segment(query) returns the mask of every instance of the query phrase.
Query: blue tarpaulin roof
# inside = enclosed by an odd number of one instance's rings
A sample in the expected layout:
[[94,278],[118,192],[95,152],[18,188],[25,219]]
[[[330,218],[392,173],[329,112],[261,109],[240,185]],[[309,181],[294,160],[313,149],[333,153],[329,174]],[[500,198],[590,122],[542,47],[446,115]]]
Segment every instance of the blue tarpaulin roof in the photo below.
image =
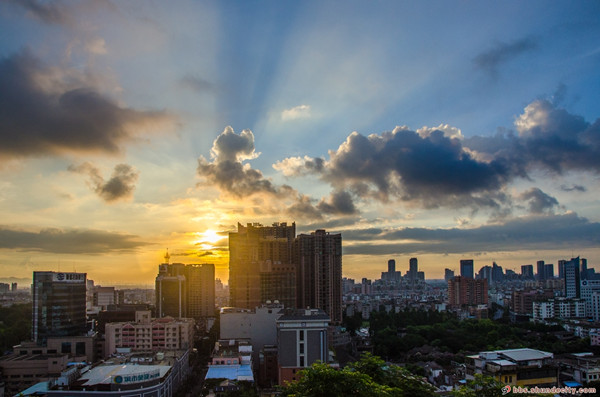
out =
[[210,365],[206,375],[206,379],[226,379],[235,380],[254,381],[253,374],[250,365],[243,364],[241,365]]

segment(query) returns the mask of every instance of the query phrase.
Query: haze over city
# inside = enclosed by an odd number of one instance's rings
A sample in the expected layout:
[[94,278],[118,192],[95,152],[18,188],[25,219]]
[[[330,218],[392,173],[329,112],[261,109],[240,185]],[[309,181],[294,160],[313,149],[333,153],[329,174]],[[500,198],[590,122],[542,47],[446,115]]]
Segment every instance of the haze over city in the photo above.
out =
[[216,277],[228,281],[228,233],[247,223],[295,222],[299,234],[321,229],[343,235],[343,276],[355,278],[378,277],[392,258],[400,271],[406,271],[410,257],[416,257],[427,278],[443,278],[444,268],[458,269],[459,259],[474,258],[476,270],[495,261],[506,269],[519,270],[522,265],[582,256],[595,268],[600,260],[600,107],[600,2],[344,2],[205,2],[46,2],[17,0],[0,2],[0,269],[3,277],[31,278],[32,270],[86,271],[99,284],[152,284],[167,248],[172,262],[216,264]]

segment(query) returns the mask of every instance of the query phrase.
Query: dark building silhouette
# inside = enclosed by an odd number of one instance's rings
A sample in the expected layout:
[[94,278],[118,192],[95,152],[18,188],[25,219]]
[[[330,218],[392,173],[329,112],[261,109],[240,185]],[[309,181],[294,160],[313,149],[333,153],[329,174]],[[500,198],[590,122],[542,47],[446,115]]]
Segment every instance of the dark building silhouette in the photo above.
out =
[[460,260],[460,273],[461,277],[472,278],[470,279],[474,278],[474,263],[472,259],[462,259],[464,260]]
[[292,264],[292,253],[295,234],[295,222],[288,226],[287,223],[275,223],[271,226],[264,226],[258,223],[244,225],[238,224],[238,231],[229,233],[229,251],[230,255],[229,272],[230,304],[234,307],[252,309],[259,306],[263,303],[261,293],[261,268],[266,261],[286,265]]
[[301,234],[296,237],[294,244],[294,260],[297,270],[297,308],[316,308],[324,310],[330,317],[332,323],[340,323],[342,319],[342,235],[329,233],[324,230],[317,230],[310,234]]
[[158,318],[169,316],[176,318],[193,318],[198,320],[202,318],[214,316],[215,304],[215,271],[214,264],[195,264],[187,265],[180,263],[164,263],[159,266],[159,272],[156,278],[155,286],[156,304],[156,314]]

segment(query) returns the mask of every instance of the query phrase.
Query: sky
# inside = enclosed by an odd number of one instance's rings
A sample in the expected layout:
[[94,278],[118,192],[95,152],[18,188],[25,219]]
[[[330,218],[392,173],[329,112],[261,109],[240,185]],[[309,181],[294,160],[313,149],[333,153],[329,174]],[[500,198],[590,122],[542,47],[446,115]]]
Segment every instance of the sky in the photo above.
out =
[[544,259],[548,264],[580,255],[600,271],[600,2],[588,1],[347,1],[204,1],[72,1],[5,0],[0,3],[0,277],[30,279],[33,270],[88,272],[88,277],[103,285],[151,285],[168,249],[171,262],[216,264],[216,277],[228,282],[227,233],[246,223],[295,222],[298,234],[320,229],[343,234],[343,276],[377,279],[393,258],[397,269],[406,272],[410,257],[416,257],[427,278],[442,278],[445,267],[458,270],[459,259],[474,259],[476,270],[493,262],[520,273],[520,266]]

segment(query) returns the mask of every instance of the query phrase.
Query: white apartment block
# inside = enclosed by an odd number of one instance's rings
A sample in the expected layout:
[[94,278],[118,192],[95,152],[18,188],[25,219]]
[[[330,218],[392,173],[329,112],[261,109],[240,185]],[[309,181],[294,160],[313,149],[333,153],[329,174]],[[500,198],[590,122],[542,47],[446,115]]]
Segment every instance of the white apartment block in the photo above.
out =
[[146,351],[177,350],[188,349],[192,347],[195,321],[192,319],[185,318],[175,319],[171,317],[167,317],[156,319],[151,319],[149,311],[137,311],[135,322],[129,322],[107,323],[105,329],[105,358],[116,352],[118,348],[128,348],[132,351]]
[[597,292],[600,293],[600,280],[582,280],[580,286],[580,295],[582,299],[586,302],[586,313],[590,316],[596,321],[600,321],[600,312],[598,304],[594,304],[593,294]]
[[570,318],[581,318],[586,317],[586,302],[582,299],[574,299],[557,298],[544,301],[533,301],[533,318],[535,321],[539,321],[554,317],[563,319]]

